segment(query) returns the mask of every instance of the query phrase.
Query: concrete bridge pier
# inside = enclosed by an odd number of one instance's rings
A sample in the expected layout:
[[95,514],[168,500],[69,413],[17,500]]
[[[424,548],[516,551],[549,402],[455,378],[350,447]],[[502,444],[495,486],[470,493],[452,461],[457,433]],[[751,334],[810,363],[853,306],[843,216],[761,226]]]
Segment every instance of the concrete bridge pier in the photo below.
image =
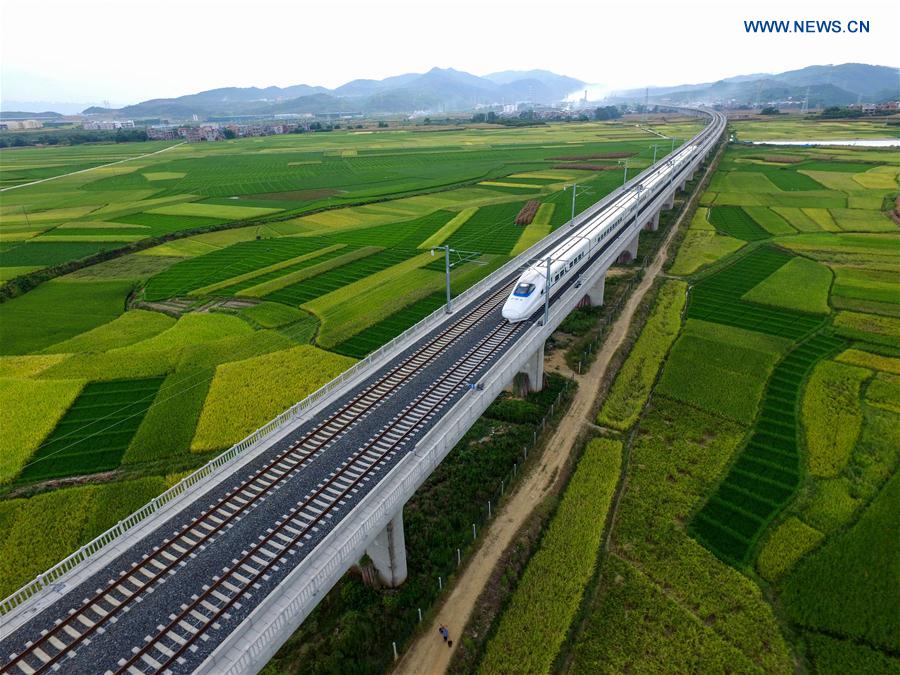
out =
[[673,189],[666,197],[664,202],[662,208],[667,209],[672,209],[674,206],[675,189]]
[[392,588],[400,586],[407,579],[407,566],[402,507],[376,537],[366,550],[367,554],[372,561],[380,581],[384,586]]
[[643,228],[644,230],[653,231],[658,231],[659,227],[660,216],[660,212],[658,210],[653,217],[653,218],[648,221],[645,224]]
[[602,306],[604,303],[605,279],[605,274],[603,274],[589,287],[586,290],[585,296],[591,306]]
[[617,263],[628,263],[636,259],[637,255],[639,239],[639,231],[620,253],[617,259]]
[[544,351],[544,342],[542,341],[536,348],[533,353],[523,365],[523,370],[516,374],[513,385],[514,394],[521,396],[533,391],[539,391],[543,389]]

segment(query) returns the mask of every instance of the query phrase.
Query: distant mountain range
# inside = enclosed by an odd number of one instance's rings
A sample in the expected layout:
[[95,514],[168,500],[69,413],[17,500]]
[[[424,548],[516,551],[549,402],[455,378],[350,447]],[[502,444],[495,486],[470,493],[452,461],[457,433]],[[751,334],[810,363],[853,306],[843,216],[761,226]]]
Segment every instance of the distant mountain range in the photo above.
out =
[[[480,105],[519,103],[554,104],[583,89],[586,84],[580,80],[543,70],[505,71],[479,76],[449,68],[434,68],[425,73],[408,73],[379,80],[356,79],[333,89],[303,84],[286,87],[220,88],[174,98],[155,99],[119,108],[88,107],[83,114],[124,119],[151,119],[190,120],[195,114],[200,119],[287,114],[360,113],[364,114],[469,111]],[[810,108],[900,99],[900,72],[899,68],[861,64],[819,65],[777,74],[759,73],[731,77],[715,82],[649,88],[650,103],[721,103],[732,102],[763,105],[770,102],[805,99],[808,91]],[[646,90],[642,88],[617,93],[609,99],[613,102],[644,100]],[[57,113],[30,113],[21,111],[0,113],[3,119],[51,117]]]
[[382,80],[357,79],[333,89],[302,84],[288,87],[246,88],[233,87],[216,89],[170,99],[154,99],[117,109],[94,107],[85,109],[83,114],[103,114],[129,118],[162,117],[176,119],[189,119],[193,114],[201,118],[254,115],[356,112],[367,113],[405,113],[421,110],[446,112],[472,109],[479,104],[505,104],[526,101],[538,104],[550,104],[560,101],[584,85],[583,81],[542,70],[497,72],[481,77],[453,69],[434,68],[425,73],[411,73],[386,78]]
[[[789,100],[803,100],[808,94],[810,107],[840,106],[858,102],[878,102],[900,99],[900,69],[892,67],[850,63],[839,65],[817,65],[778,74],[758,74],[733,77],[710,83],[648,88],[650,103],[678,103],[689,102],[722,103],[732,101],[739,103],[756,104]],[[645,89],[635,89],[615,95],[618,100],[644,100]]]

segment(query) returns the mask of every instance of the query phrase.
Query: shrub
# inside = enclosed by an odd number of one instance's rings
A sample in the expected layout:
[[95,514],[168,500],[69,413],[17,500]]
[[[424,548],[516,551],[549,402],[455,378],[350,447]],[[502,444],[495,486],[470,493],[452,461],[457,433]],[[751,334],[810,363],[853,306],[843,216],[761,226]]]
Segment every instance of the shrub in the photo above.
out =
[[542,416],[541,408],[535,404],[525,400],[513,398],[508,396],[504,396],[497,399],[486,411],[485,415],[494,419],[516,423],[535,423],[539,422]]

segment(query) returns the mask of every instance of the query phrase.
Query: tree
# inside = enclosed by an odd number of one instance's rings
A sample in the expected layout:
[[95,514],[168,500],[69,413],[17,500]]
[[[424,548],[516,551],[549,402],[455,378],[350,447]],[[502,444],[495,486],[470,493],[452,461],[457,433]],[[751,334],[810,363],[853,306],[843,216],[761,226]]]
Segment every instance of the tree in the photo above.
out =
[[230,128],[224,128],[223,130],[223,134],[226,139],[233,139],[237,136],[234,130]]
[[615,119],[621,117],[621,113],[616,106],[606,106],[602,107],[597,107],[594,111],[593,115],[594,119],[599,121]]
[[379,121],[377,125],[379,129],[380,128],[388,128],[388,123],[384,121]]
[[472,118],[472,122],[477,123],[482,123],[486,121],[486,117],[485,113],[475,113]]
[[778,107],[768,106],[761,109],[760,114],[765,115],[776,115],[780,114]]

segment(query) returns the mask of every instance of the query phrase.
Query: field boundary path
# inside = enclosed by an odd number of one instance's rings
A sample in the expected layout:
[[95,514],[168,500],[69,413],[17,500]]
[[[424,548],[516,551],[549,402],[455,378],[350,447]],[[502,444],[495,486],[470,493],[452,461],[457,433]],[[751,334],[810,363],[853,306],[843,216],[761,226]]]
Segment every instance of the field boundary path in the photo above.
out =
[[[668,248],[691,209],[692,194],[676,221],[672,225],[655,257],[614,322],[591,367],[583,375],[571,374],[579,385],[569,408],[548,440],[539,463],[521,482],[518,488],[509,498],[485,531],[483,541],[457,579],[452,590],[438,609],[430,623],[415,640],[394,669],[394,675],[427,675],[446,672],[459,642],[459,638],[498,561],[517,533],[543,499],[560,487],[563,466],[570,457],[584,428],[593,425],[593,412],[600,385],[607,373],[611,359],[627,338],[635,312],[661,272],[668,257]],[[449,649],[438,634],[438,626],[448,625],[454,645]],[[716,164],[712,162],[706,167],[705,173]]]
[[69,176],[80,174],[98,169],[112,166],[162,153],[185,144],[187,142],[183,141],[157,151],[119,160],[105,164],[92,167],[29,182],[3,188],[0,188],[0,192],[5,192],[11,190],[41,183]]

